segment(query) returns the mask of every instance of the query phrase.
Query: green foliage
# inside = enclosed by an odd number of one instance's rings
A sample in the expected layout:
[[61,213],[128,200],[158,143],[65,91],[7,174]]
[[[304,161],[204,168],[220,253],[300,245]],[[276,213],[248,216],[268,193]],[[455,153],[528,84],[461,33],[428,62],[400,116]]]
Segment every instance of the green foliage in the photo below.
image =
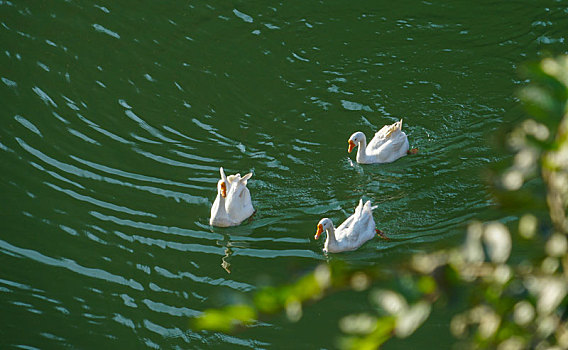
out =
[[355,335],[353,336],[343,337],[339,344],[342,349],[375,349],[379,347],[385,342],[390,339],[395,328],[395,317],[385,317],[378,319],[367,314],[363,314],[361,315],[351,315],[344,318],[340,321],[340,328],[345,333]]
[[278,311],[283,308],[290,308],[291,306],[320,296],[329,283],[329,272],[323,268],[315,272],[307,275],[297,281],[296,283],[285,286],[279,288],[269,287],[260,290],[254,297],[254,304],[260,312],[267,313],[273,313]]
[[[543,123],[550,129],[552,135],[556,133],[560,120],[565,116],[568,97],[568,76],[567,72],[568,60],[565,55],[556,59],[550,58],[546,58],[539,62],[526,65],[523,70],[524,75],[531,80],[531,85],[521,90],[520,96],[527,110],[538,122]],[[545,137],[536,137],[537,140],[544,141]]]
[[223,308],[207,310],[197,317],[191,320],[190,327],[196,330],[214,330],[226,332],[232,332],[244,326],[252,325],[258,316],[274,314],[284,310],[291,321],[298,321],[302,316],[302,305],[308,302],[312,302],[321,298],[327,293],[347,287],[351,287],[356,290],[365,289],[371,279],[377,279],[378,271],[371,270],[351,269],[341,262],[319,265],[313,272],[304,276],[293,283],[277,287],[268,286],[260,289],[254,293],[249,304],[245,305],[231,305]]
[[[548,58],[536,63],[526,65],[523,72],[532,82],[520,92],[521,99],[532,118],[519,124],[507,137],[507,144],[513,155],[508,167],[494,174],[493,181],[495,192],[503,207],[514,209],[520,213],[518,221],[507,226],[499,222],[470,222],[463,247],[413,256],[409,264],[401,267],[407,296],[391,290],[371,290],[371,300],[376,306],[373,313],[350,315],[341,319],[339,326],[344,334],[339,341],[340,347],[346,349],[376,349],[393,337],[407,338],[428,319],[432,309],[439,301],[466,289],[468,308],[451,319],[450,330],[460,343],[460,347],[510,349],[539,348],[568,348],[568,215],[568,56]],[[344,264],[322,264],[298,281],[285,286],[264,288],[256,292],[250,305],[241,305],[206,311],[192,322],[193,328],[232,331],[238,326],[250,325],[257,316],[285,311],[291,321],[297,321],[302,315],[302,304],[318,300],[326,294],[342,288],[367,289],[381,277],[379,268],[353,269]],[[532,247],[531,255],[511,262],[510,256],[516,244],[528,244]]]
[[204,311],[200,317],[194,319],[190,322],[190,326],[194,329],[199,330],[208,330],[219,331],[228,333],[233,331],[238,327],[250,325],[255,322],[257,315],[256,311],[250,305],[231,305],[221,309],[211,309]]

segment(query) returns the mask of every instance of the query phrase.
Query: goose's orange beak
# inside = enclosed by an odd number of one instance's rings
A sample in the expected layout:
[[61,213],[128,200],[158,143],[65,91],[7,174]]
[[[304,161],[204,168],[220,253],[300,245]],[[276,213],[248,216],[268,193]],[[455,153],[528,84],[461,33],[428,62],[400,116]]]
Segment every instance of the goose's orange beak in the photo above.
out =
[[317,225],[317,230],[315,235],[314,237],[316,240],[319,239],[320,236],[323,231],[323,226],[320,224]]
[[348,143],[349,145],[348,149],[348,153],[351,153],[353,149],[356,145],[355,144],[352,140],[349,140]]
[[224,196],[224,199],[227,195],[227,191],[225,182],[222,182],[221,185],[221,194],[223,198]]

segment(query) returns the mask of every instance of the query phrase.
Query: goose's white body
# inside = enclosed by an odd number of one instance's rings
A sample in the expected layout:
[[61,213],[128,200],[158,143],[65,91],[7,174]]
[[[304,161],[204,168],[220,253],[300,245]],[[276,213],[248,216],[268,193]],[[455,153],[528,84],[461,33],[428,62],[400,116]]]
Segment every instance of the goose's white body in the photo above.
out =
[[362,198],[353,215],[346,219],[339,227],[335,228],[331,220],[327,218],[322,218],[318,224],[318,231],[315,237],[317,240],[322,231],[326,231],[327,237],[324,246],[323,251],[333,253],[338,252],[355,250],[366,242],[374,237],[376,233],[375,224],[372,213],[373,208],[369,200],[363,205]]
[[361,164],[382,163],[387,163],[392,162],[406,155],[409,149],[409,144],[407,136],[402,130],[402,120],[391,125],[385,125],[377,132],[368,144],[365,135],[361,132],[355,132],[349,139],[349,153],[356,146],[358,146],[356,161]]
[[238,223],[230,219],[227,213],[225,206],[225,197],[221,193],[222,191],[220,187],[223,180],[218,181],[218,192],[214,202],[211,209],[210,225],[214,226],[223,227],[238,225]]
[[211,209],[210,225],[221,227],[235,226],[240,224],[255,212],[251,199],[250,192],[246,186],[248,180],[252,176],[252,172],[241,178],[240,174],[225,176],[223,169],[220,167],[221,179],[218,183],[218,192]]

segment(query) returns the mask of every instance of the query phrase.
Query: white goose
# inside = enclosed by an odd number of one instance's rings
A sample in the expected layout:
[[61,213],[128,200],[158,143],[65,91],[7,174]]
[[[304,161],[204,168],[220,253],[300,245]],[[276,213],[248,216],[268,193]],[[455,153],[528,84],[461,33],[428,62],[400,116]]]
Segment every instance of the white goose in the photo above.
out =
[[354,147],[358,146],[356,161],[361,164],[382,163],[387,163],[392,162],[408,154],[417,152],[417,148],[409,151],[409,143],[406,135],[402,130],[402,119],[391,125],[385,125],[376,133],[371,141],[367,144],[365,135],[361,132],[356,132],[352,134],[348,141],[349,145],[348,150],[350,154]]
[[346,219],[339,227],[335,228],[332,221],[328,218],[324,218],[320,220],[317,226],[317,231],[314,238],[318,240],[322,232],[326,231],[327,237],[324,246],[323,251],[332,253],[355,250],[372,238],[378,233],[382,238],[388,239],[381,231],[376,229],[374,220],[371,211],[377,207],[371,207],[371,202],[367,201],[363,206],[362,198],[353,215]]
[[252,173],[247,174],[241,178],[240,174],[226,176],[222,167],[220,169],[221,180],[218,181],[217,187],[218,191],[217,196],[212,206],[211,210],[210,225],[221,227],[235,226],[240,224],[255,212],[251,199],[250,192],[246,186],[248,179],[252,178]]

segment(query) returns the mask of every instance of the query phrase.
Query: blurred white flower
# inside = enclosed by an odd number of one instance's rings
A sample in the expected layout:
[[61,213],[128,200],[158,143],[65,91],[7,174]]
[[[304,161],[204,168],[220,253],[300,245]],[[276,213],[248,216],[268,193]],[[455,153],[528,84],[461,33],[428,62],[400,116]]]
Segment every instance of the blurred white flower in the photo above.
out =
[[502,183],[506,190],[513,191],[520,189],[524,182],[524,178],[523,174],[520,170],[513,168],[508,170],[503,174],[502,179]]
[[549,238],[546,244],[545,249],[547,254],[552,257],[561,257],[565,255],[567,251],[568,246],[568,242],[566,236],[562,234],[556,233]]
[[468,226],[467,233],[466,241],[464,245],[464,257],[467,262],[472,263],[479,263],[484,260],[484,256],[483,247],[481,243],[481,239],[483,232],[483,227],[481,223],[477,222],[473,222]]
[[491,260],[496,263],[504,263],[509,257],[511,250],[512,246],[512,242],[511,237],[508,230],[506,226],[498,222],[493,222],[488,224],[484,232],[483,238],[487,246],[488,254]]
[[521,236],[527,239],[531,239],[535,236],[538,223],[538,220],[534,215],[530,214],[524,214],[519,221],[519,232]]
[[408,305],[405,299],[399,294],[389,290],[378,290],[373,295],[374,299],[379,306],[388,313],[392,315],[396,315],[408,309]]
[[537,305],[537,310],[540,315],[545,315],[549,314],[555,310],[556,308],[565,297],[568,290],[567,289],[566,281],[562,278],[558,277],[549,277],[540,279],[540,291],[538,296]]
[[513,318],[516,323],[521,326],[526,326],[534,319],[535,313],[534,306],[533,308],[532,304],[525,300],[524,300],[517,303],[514,308]]
[[413,333],[428,317],[430,313],[431,309],[431,304],[425,301],[421,301],[412,306],[409,310],[404,311],[397,317],[395,329],[395,333],[397,336],[402,338],[407,337]]
[[339,323],[340,328],[344,333],[351,334],[368,334],[372,332],[376,327],[377,323],[377,318],[371,315],[367,314],[357,314],[353,315],[349,315],[341,319]]

